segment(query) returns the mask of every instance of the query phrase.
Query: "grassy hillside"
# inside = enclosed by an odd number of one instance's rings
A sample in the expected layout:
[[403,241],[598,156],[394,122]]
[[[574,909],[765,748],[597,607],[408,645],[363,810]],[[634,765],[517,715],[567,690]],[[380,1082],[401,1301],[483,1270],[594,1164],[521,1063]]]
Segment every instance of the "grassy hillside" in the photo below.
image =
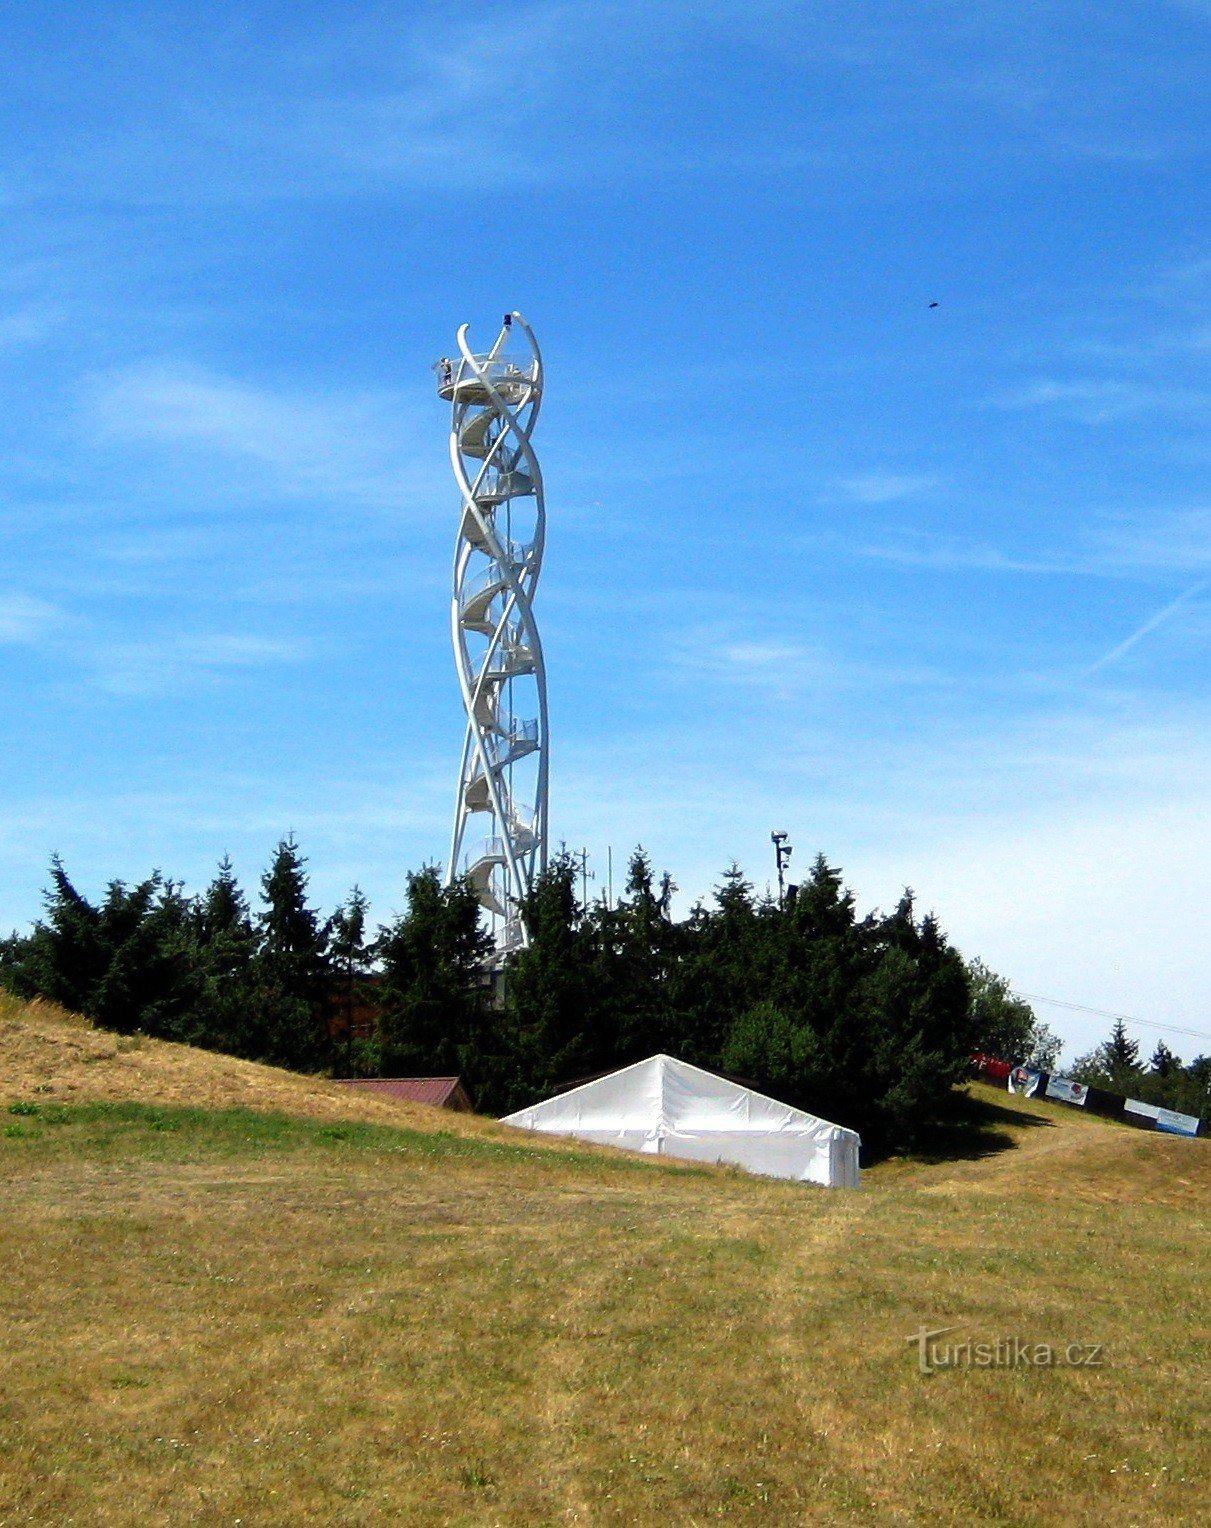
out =
[[[857,1193],[836,1193],[538,1142],[495,1124],[342,1093],[339,1087],[158,1042],[123,1042],[49,1009],[0,1007],[0,1318],[7,1380],[0,1395],[0,1523],[791,1523],[1202,1523],[1211,1494],[1208,1283],[1211,1152],[1207,1144],[1143,1134],[1065,1110],[973,1088],[968,1124],[929,1159],[881,1163]],[[1103,1367],[919,1370],[910,1332],[956,1325],[952,1339],[1104,1344]]]

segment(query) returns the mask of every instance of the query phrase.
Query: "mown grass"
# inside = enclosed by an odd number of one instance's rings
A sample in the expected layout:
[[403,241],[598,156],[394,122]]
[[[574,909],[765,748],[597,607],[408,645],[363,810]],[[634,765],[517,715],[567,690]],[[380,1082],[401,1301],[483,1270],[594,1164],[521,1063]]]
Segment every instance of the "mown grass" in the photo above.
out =
[[[600,1152],[530,1147],[524,1139],[463,1133],[433,1114],[430,1129],[230,1108],[136,1105],[103,1098],[63,1106],[27,1074],[6,1099],[1,1072],[0,1149],[0,1316],[6,1381],[0,1393],[0,1523],[487,1524],[627,1523],[1202,1524],[1211,1494],[1211,1326],[1207,1314],[1211,1153],[1205,1144],[1137,1134],[1067,1111],[978,1089],[958,1156],[882,1163],[857,1193],[827,1193],[710,1169],[681,1170]],[[910,1333],[955,1324],[958,1338],[1104,1343],[1104,1368],[918,1371]]]
[[[135,1159],[180,1162],[233,1159],[244,1156],[296,1152],[365,1152],[430,1159],[471,1158],[510,1164],[543,1159],[547,1148],[457,1134],[440,1128],[423,1130],[350,1120],[331,1123],[248,1108],[214,1109],[100,1101],[70,1104],[22,1099],[9,1102],[0,1131],[0,1172],[24,1159],[30,1162],[86,1154],[94,1160]],[[559,1154],[560,1170],[602,1171],[602,1157],[571,1148]],[[624,1155],[606,1165],[611,1172],[642,1172],[648,1164]],[[6,1162],[5,1148],[20,1155]]]

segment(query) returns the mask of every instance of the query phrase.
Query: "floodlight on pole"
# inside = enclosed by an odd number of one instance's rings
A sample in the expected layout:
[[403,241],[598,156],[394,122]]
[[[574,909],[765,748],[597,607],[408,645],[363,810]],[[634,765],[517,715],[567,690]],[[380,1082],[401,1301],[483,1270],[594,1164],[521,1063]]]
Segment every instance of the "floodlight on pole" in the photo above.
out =
[[[546,516],[541,472],[531,442],[543,392],[543,361],[534,334],[520,313],[507,313],[491,351],[475,354],[468,343],[468,324],[457,331],[458,356],[437,362],[439,396],[451,404],[450,457],[461,500],[454,555],[451,621],[453,645],[466,722],[446,880],[468,875],[492,928],[497,964],[530,941],[522,911],[535,877],[546,867],[548,832],[548,721],[545,665],[532,605],[544,551]],[[486,817],[484,836],[469,832],[472,817]]]
[[785,872],[794,851],[788,841],[790,835],[784,831],[773,831],[770,836],[775,848],[779,894],[778,899],[780,908],[785,902]]

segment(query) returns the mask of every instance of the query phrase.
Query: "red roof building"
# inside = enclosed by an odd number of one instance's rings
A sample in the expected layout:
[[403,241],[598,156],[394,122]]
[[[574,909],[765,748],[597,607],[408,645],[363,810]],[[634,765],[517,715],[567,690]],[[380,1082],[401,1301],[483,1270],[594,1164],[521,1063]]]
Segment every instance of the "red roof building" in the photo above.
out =
[[442,1077],[339,1079],[344,1086],[400,1100],[419,1103],[460,1112],[474,1112],[474,1105],[460,1077]]

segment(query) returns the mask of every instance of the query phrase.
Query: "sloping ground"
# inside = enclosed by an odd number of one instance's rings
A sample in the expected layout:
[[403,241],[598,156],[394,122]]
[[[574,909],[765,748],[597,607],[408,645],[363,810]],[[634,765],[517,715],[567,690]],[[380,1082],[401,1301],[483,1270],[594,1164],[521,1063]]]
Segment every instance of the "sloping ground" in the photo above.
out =
[[[0,1025],[0,1315],[6,1382],[0,1394],[0,1522],[324,1524],[794,1523],[1202,1524],[1211,1494],[1211,1324],[1207,1316],[1211,1150],[979,1089],[955,1158],[881,1163],[857,1194],[805,1189],[715,1169],[678,1170],[604,1151],[537,1146],[494,1124],[334,1093],[331,1086],[149,1042],[134,1053],[45,1012]],[[1097,1365],[946,1366],[922,1375],[911,1334],[953,1326],[952,1341],[1099,1345]],[[263,1126],[235,1103],[291,1113]]]
[[0,1092],[5,1098],[80,1103],[127,1101],[153,1105],[226,1109],[242,1107],[318,1120],[349,1120],[429,1130],[440,1129],[464,1137],[507,1139],[515,1134],[489,1120],[343,1088],[339,1083],[139,1035],[125,1037],[94,1028],[87,1020],[41,1000],[26,1005],[0,992]]
[[1148,1202],[1175,1208],[1200,1208],[1211,1202],[1211,1143],[1149,1131],[1094,1115],[1063,1103],[1015,1097],[982,1082],[967,1089],[984,1123],[983,1138],[976,1153],[931,1163],[908,1160],[879,1164],[872,1176],[883,1185],[898,1182],[942,1194],[1032,1195],[1093,1203]]

